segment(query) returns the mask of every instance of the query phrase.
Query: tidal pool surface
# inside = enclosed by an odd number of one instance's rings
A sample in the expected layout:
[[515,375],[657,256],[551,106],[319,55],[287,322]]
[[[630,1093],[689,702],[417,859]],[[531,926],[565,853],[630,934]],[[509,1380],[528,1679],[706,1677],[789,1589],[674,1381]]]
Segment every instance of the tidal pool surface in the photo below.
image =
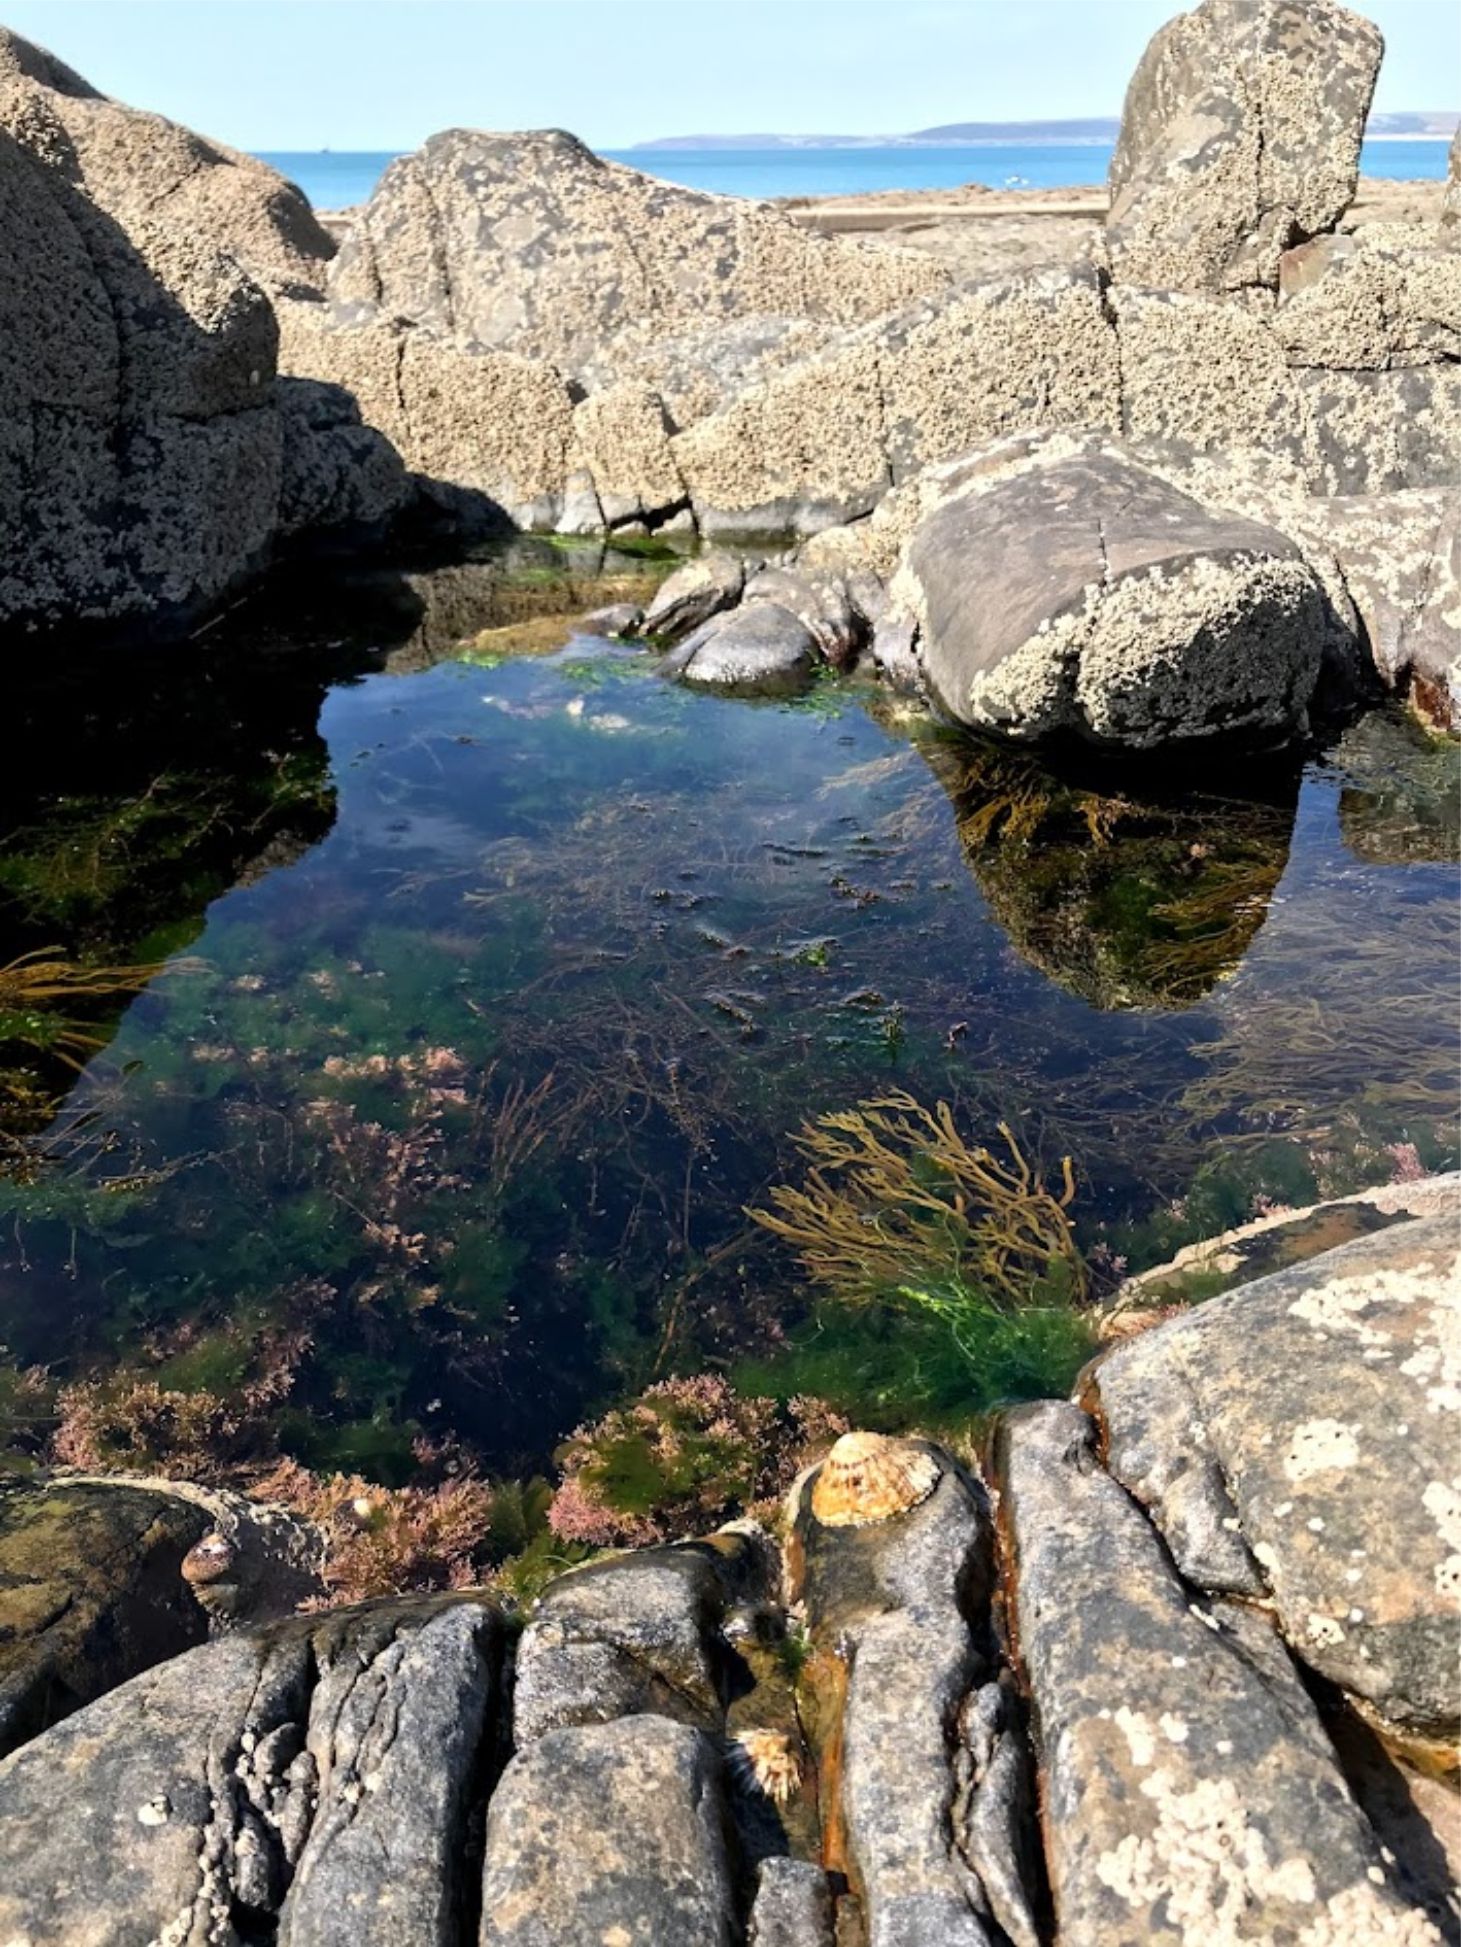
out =
[[[260,1429],[302,1461],[398,1482],[448,1447],[497,1473],[539,1469],[575,1423],[669,1371],[743,1370],[784,1391],[821,1388],[884,1420],[958,1406],[957,1379],[904,1367],[893,1399],[877,1320],[858,1344],[831,1331],[787,1258],[744,1215],[799,1167],[787,1139],[804,1118],[897,1088],[949,1103],[971,1138],[992,1139],[1001,1120],[1052,1171],[1073,1158],[1080,1240],[1105,1277],[1263,1208],[1455,1161],[1456,759],[1391,713],[1371,714],[1305,767],[1230,767],[1181,791],[1123,777],[1062,774],[949,736],[880,692],[826,684],[791,705],[707,697],[659,681],[651,651],[578,636],[533,609],[583,607],[648,585],[652,566],[533,549],[419,576],[382,574],[274,593],[171,657],[137,662],[67,700],[71,734],[38,741],[34,776],[4,806],[2,960],[44,944],[87,958],[169,963],[102,1031],[105,1043],[78,1078],[15,1058],[0,1202],[0,1343],[14,1401],[29,1367],[67,1383],[123,1369],[159,1388],[228,1403],[198,1437],[244,1450]],[[17,1452],[39,1437],[18,1407],[6,1432]]]

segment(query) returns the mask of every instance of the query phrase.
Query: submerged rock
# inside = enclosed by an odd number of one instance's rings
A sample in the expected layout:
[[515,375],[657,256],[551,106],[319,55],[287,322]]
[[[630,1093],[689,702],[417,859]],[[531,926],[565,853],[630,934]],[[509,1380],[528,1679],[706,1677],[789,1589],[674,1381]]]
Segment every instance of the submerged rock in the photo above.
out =
[[1177,289],[1221,289],[1275,284],[1282,251],[1333,227],[1355,196],[1362,135],[1383,50],[1382,37],[1369,21],[1326,0],[1204,0],[1199,7],[1168,22],[1149,43],[1127,91],[1119,140],[1110,169],[1112,196],[1106,237],[1114,275],[1125,283]]
[[130,1677],[207,1639],[211,1623],[240,1623],[288,1613],[300,1600],[321,1594],[320,1545],[304,1524],[280,1510],[254,1507],[236,1495],[167,1482],[64,1477],[39,1485],[14,1482],[0,1486],[0,1756]]
[[949,796],[964,859],[995,919],[1018,954],[1059,985],[1101,1010],[1190,1007],[1237,971],[1267,920],[1270,902],[1288,862],[1298,781],[1293,773],[1272,779],[1268,798],[1142,796],[1101,769],[1084,776],[1046,766],[1036,754],[980,739],[926,742],[921,754]]

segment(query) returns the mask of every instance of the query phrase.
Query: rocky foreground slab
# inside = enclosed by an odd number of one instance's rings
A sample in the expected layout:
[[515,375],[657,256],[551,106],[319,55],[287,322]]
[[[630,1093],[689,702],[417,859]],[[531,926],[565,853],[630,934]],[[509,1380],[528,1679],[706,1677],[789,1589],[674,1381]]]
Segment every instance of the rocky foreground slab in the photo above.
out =
[[1461,1232],[1453,1188],[1443,1205],[1248,1284],[1114,1346],[1086,1373],[1077,1402],[1045,1401],[1004,1417],[982,1474],[929,1442],[848,1434],[792,1488],[778,1534],[744,1523],[698,1540],[603,1559],[552,1582],[521,1629],[478,1594],[412,1598],[240,1628],[134,1676],[22,1744],[0,1767],[0,1938],[37,1947],[85,1942],[493,1943],[493,1947],[832,1947],[1272,1943],[1326,1947],[1455,1939],[1456,1741],[1461,1712],[1461,1481],[1455,1468],[1461,1392]]

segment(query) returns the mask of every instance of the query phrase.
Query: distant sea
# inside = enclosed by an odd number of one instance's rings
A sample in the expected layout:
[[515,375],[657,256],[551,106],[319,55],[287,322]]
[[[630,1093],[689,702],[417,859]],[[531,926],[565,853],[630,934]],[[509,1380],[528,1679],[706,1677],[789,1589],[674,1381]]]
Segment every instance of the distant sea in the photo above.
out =
[[[1032,188],[1099,183],[1105,179],[1112,151],[1109,143],[1061,143],[912,148],[899,146],[835,149],[605,151],[607,156],[649,174],[693,188],[753,198],[947,188],[975,181],[996,188]],[[393,153],[325,152],[263,153],[262,158],[300,186],[316,209],[339,209],[367,199]],[[1401,139],[1366,142],[1362,156],[1363,173],[1389,179],[1440,179],[1446,174],[1447,142],[1443,139]]]

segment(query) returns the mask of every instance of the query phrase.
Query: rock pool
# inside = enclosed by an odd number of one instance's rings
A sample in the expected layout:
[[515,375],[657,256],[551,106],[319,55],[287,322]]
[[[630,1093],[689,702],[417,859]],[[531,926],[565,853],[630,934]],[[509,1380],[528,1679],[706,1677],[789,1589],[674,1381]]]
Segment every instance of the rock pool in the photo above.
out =
[[[1181,779],[1049,772],[1033,759],[956,739],[887,693],[829,681],[792,703],[697,695],[657,679],[651,651],[574,634],[567,614],[651,586],[654,560],[529,543],[432,573],[361,572],[275,585],[172,656],[138,657],[36,696],[36,721],[68,721],[64,746],[36,734],[29,778],[7,786],[0,867],[0,961],[52,945],[81,960],[167,963],[126,1005],[91,1022],[100,1044],[80,1075],[33,1051],[24,1023],[7,1014],[7,1166],[0,1184],[0,1406],[11,1464],[23,1465],[66,1410],[77,1455],[241,1465],[265,1451],[395,1484],[474,1464],[497,1477],[541,1473],[573,1427],[666,1374],[716,1371],[780,1396],[814,1392],[876,1424],[961,1422],[1005,1391],[1042,1391],[1039,1370],[971,1375],[936,1333],[877,1314],[832,1315],[747,1213],[801,1168],[788,1140],[803,1119],[897,1089],[950,1106],[970,1139],[993,1141],[1001,1121],[1051,1174],[1073,1159],[1076,1233],[1099,1285],[1260,1210],[1455,1161],[1456,756],[1392,713],[1371,713],[1310,761],[1243,762]],[[1080,1340],[1058,1347],[1048,1387],[1065,1386]],[[103,1405],[126,1382],[131,1422]]]

